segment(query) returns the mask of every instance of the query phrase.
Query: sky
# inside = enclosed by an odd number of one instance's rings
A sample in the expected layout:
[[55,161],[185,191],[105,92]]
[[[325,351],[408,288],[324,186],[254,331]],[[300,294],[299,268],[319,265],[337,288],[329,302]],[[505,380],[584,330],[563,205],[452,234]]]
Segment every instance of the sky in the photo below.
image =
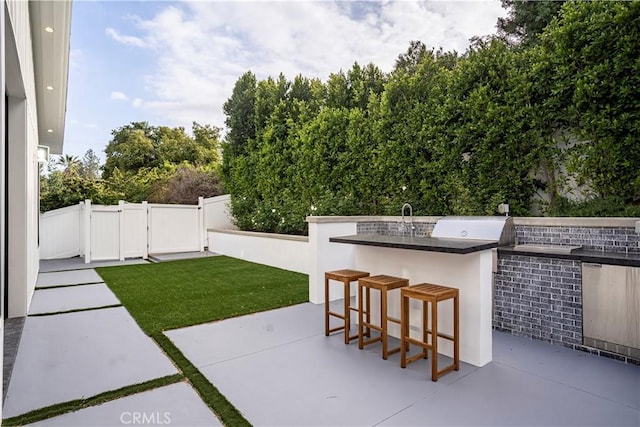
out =
[[155,126],[181,126],[190,131],[192,121],[224,128],[223,104],[230,97],[236,80],[249,69],[260,79],[283,74],[291,81],[297,74],[326,80],[330,74],[349,70],[355,61],[362,65],[374,63],[384,72],[392,71],[397,56],[407,51],[411,40],[420,40],[427,46],[462,53],[469,47],[469,38],[495,33],[497,18],[507,15],[499,0],[453,1],[366,1],[98,1],[74,0],[73,5],[69,78],[64,153],[81,157],[90,148],[104,161],[104,149],[111,138],[111,131],[134,121],[146,121]]

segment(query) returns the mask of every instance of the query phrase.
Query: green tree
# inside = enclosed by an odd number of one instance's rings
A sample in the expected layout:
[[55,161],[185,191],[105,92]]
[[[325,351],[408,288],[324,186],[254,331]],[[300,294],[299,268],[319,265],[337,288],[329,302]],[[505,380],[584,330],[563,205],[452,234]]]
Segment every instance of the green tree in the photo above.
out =
[[92,149],[88,149],[85,153],[82,159],[79,172],[81,176],[87,178],[91,179],[95,179],[100,178],[101,173],[100,169],[101,169],[100,161],[98,157]]
[[141,169],[148,169],[161,166],[165,163],[176,165],[186,162],[195,165],[217,164],[219,161],[220,129],[207,125],[203,125],[193,122],[192,132],[193,136],[187,134],[184,128],[180,127],[172,128],[165,126],[151,126],[145,122],[135,122],[112,131],[113,137],[105,149],[106,157],[106,163],[104,167],[104,175],[107,179],[113,174],[116,168],[123,173],[131,173],[135,175]]
[[61,157],[65,164],[70,166],[62,170],[56,168],[57,164],[50,163],[47,169],[47,173],[40,176],[40,208],[42,212],[60,208],[76,204],[87,199],[91,199],[94,203],[101,204],[112,204],[117,202],[121,196],[121,194],[111,189],[104,180],[94,177],[89,177],[81,175],[78,167],[76,167],[80,162],[73,156],[66,155]]
[[223,110],[227,117],[225,121],[228,131],[226,136],[225,153],[230,156],[241,155],[245,150],[246,145],[248,141],[254,139],[256,134],[255,113],[256,79],[255,75],[249,71],[242,76],[236,83],[233,90],[231,98],[224,103]]
[[105,148],[106,160],[103,175],[106,178],[110,177],[117,167],[120,171],[127,171],[134,172],[142,168],[158,166],[158,162],[154,140],[154,128],[146,122],[132,122],[132,123],[119,128],[112,131],[112,138]]
[[505,18],[499,18],[497,24],[499,37],[508,43],[529,46],[537,43],[538,37],[552,20],[557,16],[565,0],[501,0],[503,8],[508,9],[508,16]]

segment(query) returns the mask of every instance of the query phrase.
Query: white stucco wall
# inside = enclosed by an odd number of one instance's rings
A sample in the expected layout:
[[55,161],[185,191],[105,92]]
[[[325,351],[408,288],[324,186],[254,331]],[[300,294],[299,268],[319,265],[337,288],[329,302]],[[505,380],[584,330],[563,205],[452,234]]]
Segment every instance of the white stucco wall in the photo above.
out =
[[[309,301],[316,304],[323,304],[325,299],[324,290],[324,276],[325,272],[334,270],[355,268],[355,251],[353,245],[328,242],[330,237],[353,235],[357,233],[357,222],[353,221],[341,222],[316,222],[316,218],[310,217],[307,220],[309,224],[310,262],[309,283]],[[344,295],[342,291],[343,285],[338,283],[330,282],[330,300],[341,299]],[[352,292],[355,292],[355,285]]]
[[208,229],[209,251],[249,261],[306,274],[309,274],[309,240],[303,236],[295,236],[227,230]]

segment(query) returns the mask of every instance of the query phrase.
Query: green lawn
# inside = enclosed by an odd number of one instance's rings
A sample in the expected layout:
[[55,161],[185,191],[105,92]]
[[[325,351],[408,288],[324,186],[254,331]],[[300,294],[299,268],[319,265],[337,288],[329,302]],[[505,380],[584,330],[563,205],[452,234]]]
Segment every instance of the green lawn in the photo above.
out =
[[173,361],[183,376],[198,392],[205,402],[227,426],[249,426],[250,424],[242,415],[200,372],[163,333],[163,331],[300,303],[308,301],[308,275],[292,272],[222,256],[151,264],[96,268],[96,270],[145,332],[158,344]]
[[308,301],[308,275],[288,271],[222,256],[151,264],[96,268],[96,270],[147,334],[151,335],[157,332],[300,303]]

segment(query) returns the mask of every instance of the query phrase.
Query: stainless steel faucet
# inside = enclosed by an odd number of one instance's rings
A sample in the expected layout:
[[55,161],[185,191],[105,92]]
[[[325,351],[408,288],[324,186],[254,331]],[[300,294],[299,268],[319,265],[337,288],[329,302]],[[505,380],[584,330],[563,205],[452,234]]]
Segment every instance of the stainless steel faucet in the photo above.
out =
[[414,238],[414,234],[413,217],[412,207],[409,203],[405,203],[402,207],[402,226],[403,236],[406,229],[405,210],[408,206],[409,210],[409,216],[410,236]]

